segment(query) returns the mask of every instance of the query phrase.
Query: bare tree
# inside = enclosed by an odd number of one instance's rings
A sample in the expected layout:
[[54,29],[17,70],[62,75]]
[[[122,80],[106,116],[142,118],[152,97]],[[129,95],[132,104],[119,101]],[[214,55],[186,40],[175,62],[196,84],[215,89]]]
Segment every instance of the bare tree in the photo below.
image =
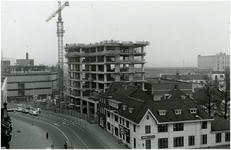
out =
[[212,97],[213,98],[212,94],[213,96],[214,85],[213,87],[213,82],[211,78],[210,78],[206,81],[207,82],[202,84],[202,85],[205,92],[207,96],[208,110],[208,112],[211,116],[211,102],[213,101]]
[[214,94],[219,97],[223,100],[222,103],[224,106],[224,119],[227,119],[228,105],[229,107],[230,97],[230,69],[228,66],[225,70],[225,72],[224,81],[222,83],[215,87],[217,89],[213,91],[213,95]]

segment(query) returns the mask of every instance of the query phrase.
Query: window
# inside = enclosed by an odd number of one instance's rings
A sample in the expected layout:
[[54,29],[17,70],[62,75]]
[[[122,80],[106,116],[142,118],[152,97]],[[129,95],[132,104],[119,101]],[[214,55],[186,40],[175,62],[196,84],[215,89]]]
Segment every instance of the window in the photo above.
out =
[[191,108],[190,111],[191,114],[193,114],[197,113],[197,108]]
[[228,141],[230,141],[230,132],[226,132],[228,133],[225,133],[225,139],[226,143]]
[[173,124],[173,131],[183,131],[184,129],[184,124],[182,123],[175,123],[177,124]]
[[[18,83],[18,89],[24,89],[24,83]],[[33,87],[34,88],[32,84],[31,87]]]
[[134,138],[134,148],[136,148],[136,138]]
[[202,144],[207,144],[207,135],[202,135]]
[[203,121],[202,124],[202,129],[207,129],[207,121]]
[[220,143],[221,141],[221,133],[217,133],[216,136],[216,143]]
[[145,133],[147,134],[151,133],[151,126],[149,125],[147,126],[145,126]]
[[108,112],[108,116],[110,119],[110,112]]
[[181,111],[181,109],[177,109],[176,111],[175,109],[175,114],[177,115],[181,114],[182,109]]
[[136,126],[137,125],[133,124],[133,131],[136,132]]
[[118,129],[119,128],[115,127],[115,135],[118,136],[118,132],[119,134],[118,130]]
[[168,132],[168,125],[166,124],[161,124],[163,125],[158,125],[158,132]]
[[146,149],[151,149],[151,140],[146,140]]
[[162,138],[158,139],[158,149],[164,148],[168,148],[168,138]]
[[162,115],[166,115],[166,110],[157,110],[159,111],[159,115],[162,116]]
[[189,136],[188,141],[189,146],[195,145],[195,136]]
[[110,123],[109,122],[107,123],[108,131],[110,131]]
[[24,96],[25,95],[24,90],[19,90],[18,92],[18,96]]
[[126,127],[129,128],[129,121],[126,121]]
[[174,140],[174,147],[180,147],[184,146],[184,137],[175,137]]
[[118,117],[119,116],[115,115],[115,121],[118,122]]

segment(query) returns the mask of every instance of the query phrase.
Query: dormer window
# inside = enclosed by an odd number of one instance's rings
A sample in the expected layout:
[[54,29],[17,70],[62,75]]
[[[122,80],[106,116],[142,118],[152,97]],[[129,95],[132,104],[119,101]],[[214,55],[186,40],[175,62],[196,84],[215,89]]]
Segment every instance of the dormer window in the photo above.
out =
[[126,105],[122,105],[123,110],[126,110],[127,105],[126,107]]
[[166,110],[158,110],[160,116],[165,115],[166,115]]
[[192,114],[196,114],[197,112],[197,108],[190,108],[190,113]]
[[182,109],[176,109],[175,112],[176,115],[178,115],[182,113]]
[[180,98],[181,99],[185,99],[187,97],[185,95],[181,95]]
[[132,113],[134,109],[135,108],[130,107],[129,109],[129,113]]
[[169,99],[172,95],[168,94],[165,94],[165,99]]

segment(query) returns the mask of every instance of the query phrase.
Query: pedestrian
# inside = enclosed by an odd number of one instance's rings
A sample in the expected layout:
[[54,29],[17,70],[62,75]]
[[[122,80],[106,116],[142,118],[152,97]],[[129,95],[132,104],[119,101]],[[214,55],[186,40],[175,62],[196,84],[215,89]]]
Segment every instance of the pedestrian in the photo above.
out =
[[48,139],[48,131],[46,134],[46,138]]

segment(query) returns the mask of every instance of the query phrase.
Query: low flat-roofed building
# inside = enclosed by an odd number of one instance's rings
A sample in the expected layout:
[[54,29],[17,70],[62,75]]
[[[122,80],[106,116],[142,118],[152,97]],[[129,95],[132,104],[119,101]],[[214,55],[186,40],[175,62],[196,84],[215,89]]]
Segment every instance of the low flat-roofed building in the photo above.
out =
[[7,94],[8,100],[16,100],[21,101],[19,100],[28,101],[32,101],[33,97],[37,95],[37,98],[42,99],[49,97],[50,99],[56,97],[54,96],[58,93],[57,82],[57,73],[55,72],[41,71],[13,71],[9,73],[2,73],[2,75],[7,77]]

